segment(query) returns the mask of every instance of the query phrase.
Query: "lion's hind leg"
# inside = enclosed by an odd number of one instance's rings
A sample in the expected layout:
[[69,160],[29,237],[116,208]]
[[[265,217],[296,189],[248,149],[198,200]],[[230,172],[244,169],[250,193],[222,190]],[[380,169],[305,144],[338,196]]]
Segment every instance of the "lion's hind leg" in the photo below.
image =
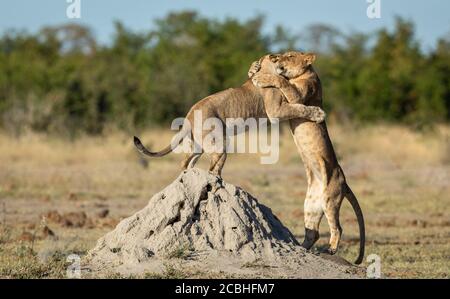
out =
[[340,224],[339,216],[340,208],[342,203],[343,197],[341,193],[328,197],[324,203],[324,212],[327,219],[330,230],[330,237],[329,244],[328,253],[333,254],[337,252],[339,244],[341,239],[342,233],[342,228]]
[[194,167],[200,157],[201,157],[202,153],[187,153],[181,164],[182,170],[184,170],[189,169]]
[[320,199],[316,197],[310,195],[305,199],[304,206],[305,235],[304,240],[302,246],[307,249],[311,248],[319,238],[319,228],[321,220],[324,214]]
[[223,143],[223,139],[219,139],[217,140],[216,140],[210,144],[206,144],[205,147],[205,151],[208,155],[210,158],[210,162],[209,171],[216,175],[222,176],[221,175],[222,169],[224,166],[227,156],[226,148]]
[[225,152],[221,152],[223,153],[217,153],[211,154],[211,161],[209,171],[213,173],[214,174],[221,176],[222,170],[224,166],[227,157],[227,153]]

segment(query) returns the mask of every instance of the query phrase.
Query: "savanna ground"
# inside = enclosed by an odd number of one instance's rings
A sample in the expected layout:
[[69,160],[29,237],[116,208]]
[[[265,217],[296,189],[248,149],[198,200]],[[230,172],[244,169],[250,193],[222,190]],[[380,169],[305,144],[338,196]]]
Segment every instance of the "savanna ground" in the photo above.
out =
[[[99,237],[113,229],[120,219],[131,215],[145,206],[151,196],[170,183],[179,173],[180,155],[170,155],[160,159],[144,160],[134,150],[131,134],[113,133],[100,138],[84,137],[72,142],[41,135],[29,134],[17,139],[0,134],[0,278],[29,278],[66,277],[66,257],[73,253],[82,255],[92,248]],[[329,125],[330,134],[349,183],[357,196],[365,214],[367,235],[367,255],[373,253],[381,256],[382,276],[390,278],[450,278],[450,126],[440,126],[425,132],[414,132],[404,127],[388,125],[362,127]],[[303,235],[303,200],[306,188],[304,169],[289,132],[285,130],[281,137],[280,160],[276,165],[260,165],[258,155],[230,154],[223,173],[225,180],[245,189],[271,208],[284,224],[302,241]],[[356,220],[349,203],[345,201],[340,215],[345,234],[338,254],[351,261],[356,257],[358,246],[358,233]],[[154,149],[161,148],[168,143],[174,132],[155,128],[140,135],[147,145]],[[182,270],[168,265],[165,277],[186,277]],[[325,245],[328,237],[326,221],[322,222],[319,246]],[[203,158],[199,166],[205,168],[207,161]],[[197,273],[197,277],[206,277],[201,273]]]

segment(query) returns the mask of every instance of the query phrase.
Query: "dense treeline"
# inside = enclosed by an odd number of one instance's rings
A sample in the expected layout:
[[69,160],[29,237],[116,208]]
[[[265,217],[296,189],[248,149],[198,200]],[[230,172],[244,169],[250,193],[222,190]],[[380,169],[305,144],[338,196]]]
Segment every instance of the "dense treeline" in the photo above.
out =
[[99,134],[108,127],[130,130],[167,122],[184,115],[192,103],[213,92],[241,84],[245,79],[250,63],[266,53],[291,49],[304,49],[318,52],[317,69],[322,78],[327,110],[339,119],[402,121],[411,124],[424,124],[450,120],[450,38],[442,38],[433,49],[424,53],[415,38],[413,23],[397,18],[396,27],[392,32],[384,30],[371,34],[343,34],[330,26],[314,25],[304,29],[300,35],[294,35],[279,26],[272,34],[263,33],[264,18],[259,16],[244,22],[233,19],[220,21],[204,18],[193,12],[172,13],[156,22],[153,30],[146,32],[132,32],[117,21],[113,41],[108,45],[99,45],[88,28],[74,24],[44,28],[35,34],[20,32],[5,32],[0,40],[0,104],[1,128],[17,135],[28,129],[75,136],[79,133]]

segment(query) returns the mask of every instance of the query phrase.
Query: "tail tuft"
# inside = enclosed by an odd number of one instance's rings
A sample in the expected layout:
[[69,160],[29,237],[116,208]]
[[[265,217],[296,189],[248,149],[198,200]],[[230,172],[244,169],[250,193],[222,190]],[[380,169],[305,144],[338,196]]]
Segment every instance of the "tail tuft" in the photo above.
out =
[[134,136],[134,144],[138,150],[140,152],[144,154],[151,154],[144,146],[138,137]]
[[138,147],[142,146],[142,144],[139,138],[135,136],[134,136],[133,140],[136,147]]
[[142,154],[152,157],[161,157],[166,155],[171,152],[172,152],[172,145],[168,145],[167,147],[162,150],[158,152],[152,152],[147,149],[142,143],[139,138],[138,139],[135,135],[133,139],[134,140],[134,144],[138,151]]

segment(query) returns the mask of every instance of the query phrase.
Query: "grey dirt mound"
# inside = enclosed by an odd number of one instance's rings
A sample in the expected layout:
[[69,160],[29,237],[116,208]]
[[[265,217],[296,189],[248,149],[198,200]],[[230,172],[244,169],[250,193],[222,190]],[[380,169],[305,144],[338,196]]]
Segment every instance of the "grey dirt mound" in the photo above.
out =
[[357,270],[354,266],[340,265],[312,254],[301,248],[292,233],[274,216],[269,208],[261,204],[244,190],[224,182],[221,178],[195,168],[184,172],[171,184],[162,191],[152,197],[146,207],[132,216],[121,221],[114,230],[98,240],[97,244],[88,254],[84,262],[91,275],[100,276],[110,273],[120,273],[121,275],[164,274],[168,268],[178,270],[182,273],[203,273],[199,276],[250,277],[345,278],[354,276]]

